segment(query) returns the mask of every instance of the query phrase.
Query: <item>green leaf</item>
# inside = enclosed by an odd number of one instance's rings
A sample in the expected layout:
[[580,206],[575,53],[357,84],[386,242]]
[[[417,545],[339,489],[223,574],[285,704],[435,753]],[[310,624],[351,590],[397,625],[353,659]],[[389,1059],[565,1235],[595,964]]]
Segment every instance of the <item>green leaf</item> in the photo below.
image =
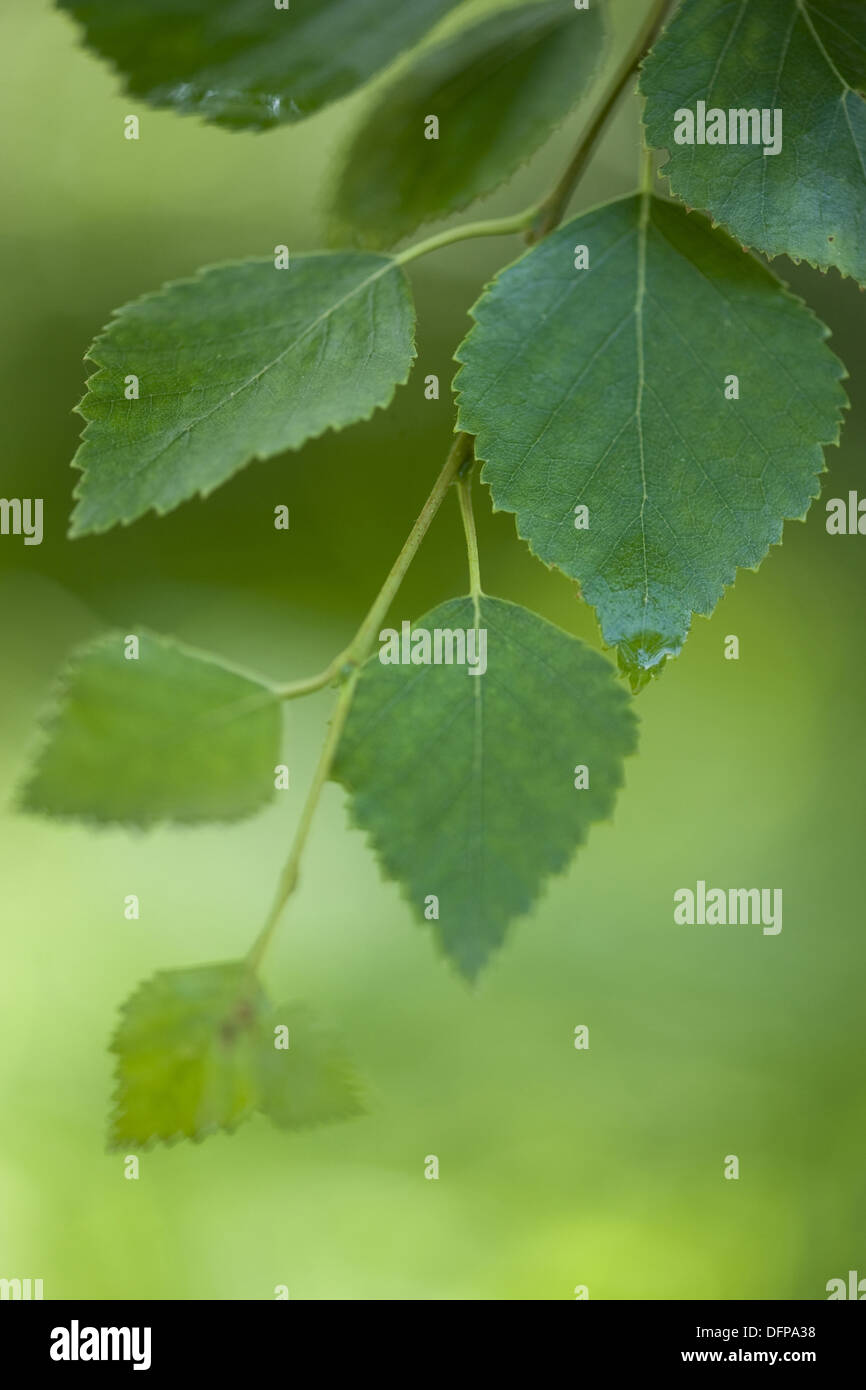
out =
[[[388,875],[398,881],[421,921],[429,895],[439,898],[439,918],[433,925],[439,944],[464,975],[473,978],[503,940],[510,920],[530,910],[546,878],[564,869],[594,821],[610,816],[623,775],[622,759],[636,747],[636,722],[627,696],[607,661],[577,640],[517,605],[482,596],[477,610],[470,596],[449,601],[421,618],[413,630],[486,630],[486,672],[473,676],[465,664],[386,665],[376,656],[365,665],[332,773],[350,792],[353,821],[368,833]],[[575,767],[589,767],[589,788],[575,789]]]
[[[826,270],[830,265],[866,284],[866,7],[861,0],[748,0],[720,5],[717,0],[685,0],[645,64],[640,85],[646,100],[644,119],[650,146],[668,149],[669,161],[663,168],[674,194],[692,207],[706,210],[741,242],[773,256],[785,253]],[[761,144],[678,144],[674,137],[677,110],[697,112],[698,101],[725,114],[711,132],[731,134],[729,111],[781,111],[781,152],[765,156]],[[740,136],[738,117],[733,135]]]
[[125,1004],[110,1048],[117,1056],[117,1087],[109,1143],[110,1148],[144,1148],[159,1140],[169,1144],[185,1137],[198,1141],[221,1129],[231,1132],[258,1109],[283,1128],[298,1128],[362,1114],[357,1081],[349,1066],[303,1006],[292,1005],[279,1011],[279,1023],[288,1029],[288,1050],[275,1047],[275,1011],[244,960],[159,973],[141,985]]
[[274,767],[279,760],[281,727],[280,700],[270,689],[211,658],[154,635],[141,633],[138,660],[125,658],[125,637],[115,633],[77,651],[62,679],[58,703],[46,719],[46,737],[33,774],[18,796],[22,809],[49,815],[147,827],[164,820],[187,822],[239,819],[260,809],[274,794]]
[[182,114],[194,114],[231,129],[265,129],[300,120],[355,89],[412,44],[456,4],[454,0],[292,0],[289,8],[277,9],[273,0],[58,0],[58,5],[83,24],[86,42],[124,76],[126,91],[156,107],[169,107]]
[[[364,1113],[357,1076],[336,1042],[321,1026],[317,1019],[303,1004],[291,1004],[272,1011],[267,1030],[268,1045],[262,1053],[259,1070],[259,1107],[277,1127],[291,1129],[338,1121]],[[274,1047],[274,1028],[288,1029],[289,1045],[286,1049]]]
[[[503,181],[536,150],[586,91],[602,50],[603,29],[598,8],[580,12],[558,0],[503,9],[434,47],[424,49],[382,93],[374,110],[353,139],[339,182],[334,211],[342,228],[372,245],[391,245],[423,222],[461,208]],[[425,118],[432,113],[439,118],[439,139],[425,140]]]
[[[393,260],[369,253],[299,255],[288,270],[276,270],[273,260],[254,260],[207,268],[192,279],[173,283],[122,308],[89,350],[88,357],[99,366],[78,409],[88,422],[73,466],[82,470],[70,535],[77,536],[136,519],[151,509],[163,514],[195,494],[207,495],[249,461],[297,448],[310,438],[366,418],[391,401],[396,384],[406,381],[414,355],[414,310],[405,274]],[[139,378],[139,399],[125,399],[129,374]]]
[[[540,558],[577,580],[636,689],[682,648],[693,613],[709,615],[740,567],[755,567],[782,536],[783,518],[802,518],[819,489],[823,444],[837,441],[845,395],[840,383],[845,370],[824,344],[828,331],[770,272],[702,217],[655,198],[620,200],[572,221],[500,274],[472,310],[476,323],[458,350],[459,427],[473,434],[496,508],[516,513],[518,531]],[[739,379],[739,399],[726,399],[726,384],[732,375]],[[575,269],[580,245],[588,250],[589,268]]]
[[266,1005],[261,989],[243,961],[160,973],[140,986],[123,1007],[111,1049],[117,1056],[116,1108],[110,1132],[110,1147],[143,1147],[159,1139],[169,1143],[184,1137],[199,1140],[220,1129],[231,1131],[254,1112],[258,1097],[256,1074],[264,1043],[258,1021]]

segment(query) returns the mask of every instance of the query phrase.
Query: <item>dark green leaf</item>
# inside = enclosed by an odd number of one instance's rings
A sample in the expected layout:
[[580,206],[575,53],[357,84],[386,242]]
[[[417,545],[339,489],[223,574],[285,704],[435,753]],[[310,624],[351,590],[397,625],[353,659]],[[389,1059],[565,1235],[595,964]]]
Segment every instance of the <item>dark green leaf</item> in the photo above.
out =
[[[345,1059],[303,1006],[292,1005],[276,1013],[245,961],[238,961],[159,973],[139,987],[124,1006],[111,1049],[117,1056],[117,1092],[110,1136],[111,1148],[142,1148],[160,1140],[169,1144],[185,1137],[200,1140],[221,1129],[231,1132],[258,1108],[282,1128],[298,1128],[361,1114],[357,1080]],[[275,1046],[277,1026],[288,1030],[288,1050]]]
[[289,9],[277,9],[273,0],[58,0],[58,5],[83,24],[86,42],[121,73],[129,93],[156,106],[194,114],[232,129],[264,129],[303,118],[352,91],[415,42],[451,8],[457,0],[292,0]]
[[[487,671],[473,676],[466,665],[385,665],[375,656],[365,667],[337,756],[334,775],[350,792],[353,820],[368,833],[388,875],[398,880],[419,918],[424,919],[425,901],[432,894],[439,899],[439,917],[433,926],[441,946],[465,975],[473,978],[503,940],[510,920],[530,910],[546,878],[563,870],[595,821],[610,816],[623,775],[622,759],[636,748],[636,722],[627,696],[604,658],[541,618],[513,604],[482,596],[477,609],[471,597],[448,601],[419,620],[413,631],[485,629]],[[575,767],[589,767],[589,788],[575,789]]]
[[[377,247],[394,243],[421,223],[463,207],[504,180],[533,153],[588,88],[602,49],[603,33],[599,8],[579,12],[562,0],[548,0],[498,11],[436,46],[422,50],[401,75],[382,92],[375,108],[353,139],[340,180],[334,211],[344,232]],[[439,139],[425,139],[425,118],[432,114],[439,120]]]
[[[802,518],[819,489],[823,444],[837,442],[845,395],[839,381],[845,370],[824,344],[828,331],[770,272],[700,216],[654,198],[631,197],[571,221],[501,273],[472,310],[477,323],[458,350],[459,426],[472,434],[497,508],[516,513],[518,531],[541,559],[580,581],[585,599],[596,608],[607,643],[618,646],[620,663],[637,687],[682,647],[694,613],[709,614],[740,567],[755,567],[782,535],[783,518]],[[575,269],[576,246],[588,248],[589,269]],[[726,380],[739,378],[739,399],[726,399]]]
[[270,689],[209,657],[150,634],[139,634],[139,659],[126,659],[124,636],[115,633],[77,651],[62,680],[59,701],[46,720],[46,738],[33,774],[19,796],[23,809],[56,816],[146,827],[163,820],[186,822],[239,819],[260,809],[274,793],[274,769],[280,754],[281,717],[279,700]]
[[[772,256],[784,253],[826,269],[832,266],[866,284],[866,4],[861,0],[757,0],[720,4],[716,0],[686,0],[645,64],[640,86],[646,98],[645,121],[650,145],[668,150],[669,160],[663,169],[675,194],[690,206],[706,210],[741,242]],[[712,122],[712,138],[724,128],[727,140],[732,134],[730,112],[781,112],[781,152],[765,156],[761,144],[679,144],[674,137],[678,110],[697,112],[697,103],[723,112],[725,120]],[[736,116],[735,139],[740,137],[740,119]]]
[[[285,271],[276,269],[273,261],[256,260],[213,267],[123,307],[87,354],[99,367],[78,410],[89,421],[73,465],[83,471],[70,534],[77,536],[136,519],[151,509],[163,514],[196,494],[207,495],[249,461],[297,448],[310,438],[366,418],[393,398],[395,385],[407,379],[413,357],[414,310],[405,274],[391,259],[371,254],[299,255]],[[126,400],[125,383],[128,374],[139,378],[139,398]]]

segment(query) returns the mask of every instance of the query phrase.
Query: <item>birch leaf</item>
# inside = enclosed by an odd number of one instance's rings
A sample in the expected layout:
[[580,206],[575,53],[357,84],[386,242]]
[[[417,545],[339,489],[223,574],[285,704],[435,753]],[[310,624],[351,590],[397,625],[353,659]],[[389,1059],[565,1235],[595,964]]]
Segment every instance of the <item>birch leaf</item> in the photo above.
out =
[[[720,5],[717,0],[685,0],[644,65],[640,86],[646,99],[645,120],[649,145],[669,151],[663,170],[674,194],[691,207],[705,210],[740,242],[773,257],[784,253],[825,270],[832,266],[866,284],[866,7],[861,0],[748,0]],[[724,129],[725,143],[679,144],[674,131],[687,135],[687,118],[676,119],[678,111],[695,114],[694,141],[698,141],[698,101],[724,118],[712,122],[712,139]],[[765,136],[751,143],[765,111],[769,135],[776,125],[782,144],[777,153],[765,154]]]
[[244,960],[211,965],[160,972],[140,985],[123,1007],[111,1048],[117,1059],[117,1088],[109,1141],[112,1148],[145,1148],[158,1141],[170,1144],[187,1137],[198,1142],[221,1129],[230,1132],[259,1109],[280,1127],[292,1130],[361,1114],[357,1080],[348,1062],[305,1007],[294,1005],[275,1011]]
[[771,273],[704,218],[656,198],[637,196],[615,202],[571,221],[500,273],[472,310],[476,323],[458,350],[459,427],[473,434],[496,508],[515,513],[519,533],[539,557],[579,581],[585,600],[595,606],[606,643],[618,648],[619,663],[637,689],[683,646],[694,613],[710,614],[740,567],[756,568],[782,535],[784,519],[802,518],[818,492],[824,445],[837,442],[845,396],[840,382],[845,370],[825,345],[828,330]]
[[[511,920],[530,911],[548,877],[565,869],[595,821],[610,817],[623,776],[623,760],[636,746],[636,724],[628,698],[606,659],[525,608],[481,595],[477,607],[471,597],[450,600],[414,624],[413,635],[456,632],[485,632],[486,670],[476,676],[467,664],[383,664],[377,655],[365,665],[332,774],[351,792],[351,817],[369,835],[387,875],[397,880],[420,921],[430,921],[439,945],[463,974],[472,979],[503,940]],[[588,786],[577,790],[575,768],[588,768]],[[437,918],[425,917],[431,895],[438,900]]]
[[[384,89],[375,107],[352,140],[339,183],[334,212],[344,234],[357,236],[369,246],[390,246],[424,222],[462,208],[509,177],[544,142],[552,130],[588,91],[601,55],[604,35],[599,7],[580,12],[558,0],[500,9],[442,43],[421,50],[401,74]],[[431,113],[438,119],[438,139],[425,139],[425,122]]]
[[115,632],[77,651],[61,679],[56,706],[45,716],[45,736],[33,771],[18,797],[22,809],[53,816],[147,828],[161,821],[191,822],[238,820],[261,809],[274,794],[274,769],[280,754],[281,716],[279,699],[269,687],[224,665],[215,658],[148,633],[137,634],[138,658],[128,660],[126,636]]
[[87,353],[99,369],[89,380],[79,411],[88,422],[73,466],[82,471],[70,535],[78,536],[132,521],[152,509],[162,515],[196,494],[206,496],[254,458],[268,458],[325,432],[365,419],[392,400],[396,385],[407,380],[414,354],[414,311],[406,275],[392,259],[372,254],[309,254],[291,259],[289,269],[276,269],[273,260],[252,260],[208,268],[189,280],[173,283],[122,308]]

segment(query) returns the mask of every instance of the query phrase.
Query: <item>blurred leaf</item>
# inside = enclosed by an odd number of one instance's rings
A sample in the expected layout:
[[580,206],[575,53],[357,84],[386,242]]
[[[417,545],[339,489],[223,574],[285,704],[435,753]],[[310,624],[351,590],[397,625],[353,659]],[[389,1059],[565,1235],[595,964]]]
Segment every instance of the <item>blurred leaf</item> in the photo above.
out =
[[[532,154],[588,88],[604,42],[599,9],[580,12],[558,0],[502,9],[437,46],[423,50],[381,94],[376,107],[352,140],[341,176],[334,211],[343,227],[370,245],[391,245],[421,223],[463,207],[510,176]],[[425,140],[424,123],[428,113],[439,117],[439,140]]]
[[[703,218],[655,198],[619,200],[570,222],[500,274],[471,311],[477,322],[458,350],[459,427],[478,436],[475,445],[497,508],[516,513],[518,531],[538,556],[579,581],[585,599],[596,608],[606,642],[619,647],[619,662],[637,688],[681,649],[694,613],[709,614],[741,566],[756,568],[772,544],[781,541],[784,518],[802,518],[819,489],[823,444],[837,442],[845,395],[840,383],[845,370],[823,342],[829,332],[769,271]],[[739,399],[725,398],[728,375],[739,377]],[[577,246],[588,247],[589,269],[575,269]],[[577,506],[588,508],[589,529],[577,529]]]
[[121,1020],[110,1048],[118,1057],[116,1105],[110,1136],[111,1148],[144,1146],[156,1140],[171,1141],[186,1137],[201,1139],[221,1128],[230,1131],[255,1111],[258,1095],[256,1073],[263,1042],[259,1019],[267,1004],[257,981],[243,961],[159,973],[141,985],[122,1008]]
[[[636,723],[627,695],[604,658],[541,618],[513,604],[482,596],[477,611],[471,596],[448,601],[419,620],[413,630],[481,628],[487,632],[487,670],[472,676],[465,665],[383,665],[376,656],[365,665],[332,774],[351,792],[351,817],[369,835],[387,874],[399,881],[408,900],[422,920],[428,894],[439,898],[439,917],[434,929],[443,949],[466,977],[474,977],[503,940],[510,920],[530,910],[546,878],[563,870],[595,821],[610,816],[623,775],[622,760],[636,747]],[[589,766],[590,787],[575,790],[575,766]]]
[[[645,64],[640,85],[647,102],[644,117],[650,146],[667,149],[670,158],[663,169],[674,193],[691,207],[705,209],[740,241],[772,256],[784,253],[826,269],[832,266],[866,284],[866,64],[866,4],[859,0],[754,0],[742,5],[719,5],[717,0],[685,0]],[[766,157],[760,145],[689,145],[674,143],[675,113],[680,107],[695,112],[698,99],[723,110],[782,111],[782,152]]]
[[169,1143],[185,1137],[200,1140],[220,1129],[230,1131],[259,1108],[283,1128],[295,1128],[361,1114],[356,1081],[348,1065],[305,1008],[293,1006],[280,1011],[280,1020],[289,1030],[289,1050],[276,1049],[272,1006],[244,960],[159,973],[141,985],[124,1006],[111,1049],[117,1056],[117,1092],[110,1136],[110,1148],[144,1147],[159,1140]]
[[77,651],[62,680],[59,703],[46,719],[47,736],[34,771],[18,798],[23,809],[56,816],[147,827],[162,820],[185,822],[238,819],[259,810],[274,794],[274,767],[279,762],[281,727],[280,701],[268,688],[207,656],[147,633],[139,634],[139,659],[125,659],[123,635],[113,634]]
[[[259,1107],[277,1127],[289,1129],[316,1125],[346,1119],[363,1113],[358,1079],[347,1059],[334,1041],[305,1006],[291,1003],[272,1012],[267,1033],[267,1044],[261,1056],[259,1071]],[[288,1030],[289,1047],[285,1048],[274,1047],[274,1028],[280,1026]]]
[[[77,536],[136,519],[151,509],[163,514],[197,493],[206,496],[253,458],[268,458],[322,433],[367,418],[391,401],[396,384],[406,381],[413,358],[414,310],[405,274],[391,259],[371,254],[299,255],[288,270],[276,270],[272,260],[247,261],[208,268],[189,280],[173,283],[120,309],[87,354],[99,367],[78,410],[89,421],[73,465],[83,471],[70,535]],[[126,400],[124,382],[129,373],[139,377],[140,399]]]
[[127,91],[157,107],[169,107],[233,129],[265,129],[302,119],[353,90],[411,46],[454,5],[456,0],[293,0],[288,9],[277,9],[273,0],[56,0],[60,8],[69,12],[83,25],[86,42],[124,76]]

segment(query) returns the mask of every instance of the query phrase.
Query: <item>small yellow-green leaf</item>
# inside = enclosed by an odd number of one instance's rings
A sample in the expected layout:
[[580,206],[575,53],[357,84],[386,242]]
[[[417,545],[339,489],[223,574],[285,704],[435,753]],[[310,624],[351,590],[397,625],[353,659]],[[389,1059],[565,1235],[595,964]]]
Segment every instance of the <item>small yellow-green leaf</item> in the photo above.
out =
[[279,698],[263,684],[220,663],[217,659],[148,633],[136,634],[137,658],[128,657],[136,648],[120,633],[108,635],[78,650],[61,680],[58,702],[46,716],[44,741],[34,770],[18,796],[22,809],[55,816],[147,827],[162,820],[185,822],[238,819],[258,811],[274,794],[274,771],[280,752],[281,716]]
[[362,1114],[357,1077],[334,1043],[303,1004],[274,1009],[245,960],[160,972],[142,984],[124,1005],[111,1048],[117,1059],[116,1105],[111,1124],[111,1148],[142,1148],[159,1141],[170,1143],[183,1138],[200,1140],[221,1129],[231,1132],[258,1109],[281,1128],[296,1129]]
[[116,1106],[110,1133],[111,1147],[144,1147],[156,1141],[172,1142],[185,1137],[199,1140],[220,1129],[231,1131],[254,1112],[258,1097],[257,1069],[264,1048],[260,1019],[267,1003],[256,979],[243,961],[159,973],[141,985],[125,1004],[110,1048],[117,1056]]
[[[335,1040],[324,1030],[310,1010],[302,1004],[293,1003],[274,1010],[269,1018],[267,1031],[269,1044],[261,1053],[259,1075],[259,1107],[276,1126],[289,1129],[311,1126],[349,1118],[364,1113],[357,1076]],[[286,1038],[287,1047],[274,1045]]]

